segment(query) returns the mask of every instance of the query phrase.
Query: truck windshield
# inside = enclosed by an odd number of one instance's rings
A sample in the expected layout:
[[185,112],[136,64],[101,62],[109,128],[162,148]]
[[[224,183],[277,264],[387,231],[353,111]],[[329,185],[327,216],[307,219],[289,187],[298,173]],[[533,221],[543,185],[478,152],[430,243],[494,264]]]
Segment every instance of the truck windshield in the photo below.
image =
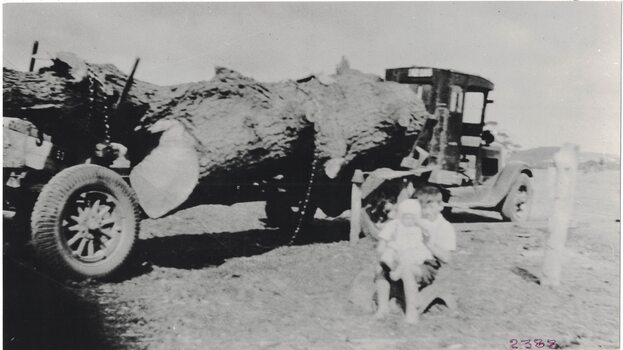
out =
[[483,108],[484,104],[484,94],[480,92],[466,92],[465,95],[463,113],[463,123],[468,123],[477,124],[481,123],[482,113]]

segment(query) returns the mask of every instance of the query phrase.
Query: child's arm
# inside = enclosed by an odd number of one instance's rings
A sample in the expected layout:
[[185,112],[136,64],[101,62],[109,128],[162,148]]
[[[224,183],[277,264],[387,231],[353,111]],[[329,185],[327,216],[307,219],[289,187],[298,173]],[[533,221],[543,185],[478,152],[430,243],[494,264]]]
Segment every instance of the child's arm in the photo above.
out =
[[446,263],[449,263],[451,259],[451,252],[456,250],[456,237],[454,229],[451,224],[444,219],[440,225],[435,229],[434,234],[434,239],[428,240],[427,245],[435,257]]
[[387,248],[388,244],[393,238],[396,225],[395,221],[392,220],[386,223],[386,224],[380,232],[378,238],[377,253],[382,254]]
[[445,249],[431,242],[427,245],[427,246],[435,257],[436,257],[440,260],[445,263],[449,263],[451,260],[451,251]]
[[415,220],[416,225],[420,227],[423,231],[424,236],[430,236],[430,232],[432,232],[433,228],[433,222],[429,220],[421,218],[419,218]]

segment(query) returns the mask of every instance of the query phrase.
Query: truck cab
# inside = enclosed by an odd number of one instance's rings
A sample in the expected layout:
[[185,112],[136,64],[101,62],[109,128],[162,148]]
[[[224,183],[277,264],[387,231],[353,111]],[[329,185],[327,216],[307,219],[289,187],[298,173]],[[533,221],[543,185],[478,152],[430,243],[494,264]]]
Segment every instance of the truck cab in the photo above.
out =
[[516,221],[526,220],[529,214],[532,192],[530,181],[532,172],[525,163],[506,161],[506,152],[503,146],[495,142],[493,134],[484,128],[487,106],[494,102],[488,98],[495,86],[492,82],[482,77],[451,70],[419,66],[386,69],[385,80],[407,85],[414,92],[414,98],[421,99],[431,116],[417,137],[411,154],[403,160],[401,167],[409,169],[423,181],[442,187],[447,195],[447,207],[494,210],[500,212],[505,219]]
[[491,133],[484,131],[486,108],[493,101],[488,98],[494,87],[493,83],[484,78],[451,70],[415,66],[413,67],[386,69],[386,80],[408,85],[417,97],[423,101],[429,113],[435,115],[438,122],[433,131],[428,147],[430,162],[438,166],[428,181],[450,186],[457,186],[469,184],[479,184],[497,173],[504,165],[503,150],[493,142]]

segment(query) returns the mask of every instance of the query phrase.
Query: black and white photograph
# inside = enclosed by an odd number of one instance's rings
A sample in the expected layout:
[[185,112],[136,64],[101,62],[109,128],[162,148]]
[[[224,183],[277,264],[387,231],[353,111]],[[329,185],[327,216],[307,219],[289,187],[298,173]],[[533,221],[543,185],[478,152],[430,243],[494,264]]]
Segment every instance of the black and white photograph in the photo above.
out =
[[3,348],[20,350],[195,349],[344,349],[349,350],[620,349],[621,309],[621,103],[622,5],[621,1],[367,2],[6,2],[2,2],[3,130]]

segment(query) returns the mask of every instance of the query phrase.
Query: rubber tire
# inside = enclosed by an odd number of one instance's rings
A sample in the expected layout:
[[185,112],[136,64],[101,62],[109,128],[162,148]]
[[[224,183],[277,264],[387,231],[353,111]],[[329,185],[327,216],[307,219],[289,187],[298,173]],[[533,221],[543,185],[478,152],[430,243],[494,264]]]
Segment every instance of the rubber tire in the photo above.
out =
[[[87,278],[101,278],[109,276],[119,269],[130,255],[139,231],[140,219],[140,208],[134,192],[130,186],[114,171],[97,165],[85,164],[68,168],[58,173],[45,185],[36,202],[32,213],[31,224],[34,248],[39,260],[59,276],[79,280]],[[105,191],[114,196],[125,215],[125,221],[120,240],[116,248],[110,256],[100,261],[92,263],[84,263],[74,258],[65,247],[60,231],[63,212],[71,196],[84,188],[96,188],[101,191]]]
[[[500,213],[505,221],[519,222],[526,221],[529,217],[532,204],[533,190],[530,178],[527,174],[521,173],[514,182],[504,200]],[[519,190],[522,186],[526,187],[527,194],[526,203],[526,215],[520,216],[518,214],[515,207],[516,198],[519,194]]]

